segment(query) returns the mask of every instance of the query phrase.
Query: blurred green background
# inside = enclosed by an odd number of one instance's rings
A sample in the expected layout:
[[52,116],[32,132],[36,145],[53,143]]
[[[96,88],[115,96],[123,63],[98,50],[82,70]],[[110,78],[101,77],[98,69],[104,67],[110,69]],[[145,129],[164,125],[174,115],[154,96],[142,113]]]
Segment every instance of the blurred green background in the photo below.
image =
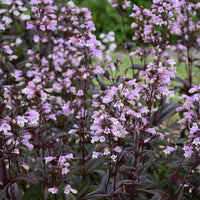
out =
[[[132,40],[133,30],[131,30],[131,23],[133,22],[133,18],[131,18],[127,17],[131,14],[132,11],[130,7],[125,10],[123,10],[123,14],[120,10],[111,7],[107,0],[74,0],[74,2],[77,6],[82,7],[87,7],[92,13],[93,20],[95,24],[96,29],[95,33],[97,37],[98,37],[100,33],[107,33],[110,31],[114,31],[115,33],[116,43],[119,44],[126,41],[124,33],[122,24],[122,20],[119,14],[120,13],[124,16],[125,28],[127,33],[128,39],[130,42]],[[141,6],[142,6],[149,8],[151,4],[151,0],[131,0],[131,4],[135,4]]]

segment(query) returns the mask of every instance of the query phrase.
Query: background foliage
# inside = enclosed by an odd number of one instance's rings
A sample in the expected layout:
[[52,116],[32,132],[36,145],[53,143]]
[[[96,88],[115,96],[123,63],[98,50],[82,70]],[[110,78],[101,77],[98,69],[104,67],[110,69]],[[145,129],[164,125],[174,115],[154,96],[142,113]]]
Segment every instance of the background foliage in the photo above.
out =
[[[133,30],[132,31],[131,26],[132,20],[128,17],[131,13],[131,8],[126,9],[123,13],[110,6],[107,0],[77,0],[73,1],[79,6],[82,7],[87,7],[92,13],[92,18],[95,24],[96,30],[94,33],[98,36],[102,33],[107,33],[110,31],[114,31],[116,36],[116,42],[118,45],[123,42],[126,42],[125,35],[124,37],[124,32],[122,22],[119,13],[123,14],[125,18],[125,27],[128,34],[128,40],[130,41],[132,40]],[[131,2],[132,4],[136,4],[140,6],[145,6],[143,7],[149,8],[151,3],[151,0],[139,1],[141,0],[132,0]]]

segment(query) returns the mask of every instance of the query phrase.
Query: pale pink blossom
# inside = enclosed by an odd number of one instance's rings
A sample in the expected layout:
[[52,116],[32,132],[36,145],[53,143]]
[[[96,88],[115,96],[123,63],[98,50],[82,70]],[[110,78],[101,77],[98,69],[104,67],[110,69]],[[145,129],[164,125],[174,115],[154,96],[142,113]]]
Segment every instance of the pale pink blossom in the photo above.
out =
[[76,194],[78,193],[78,191],[74,189],[71,189],[73,188],[69,185],[65,185],[67,186],[64,188],[64,192],[67,196],[71,191],[71,193]]
[[49,188],[48,191],[49,192],[53,194],[57,194],[59,190],[58,188],[54,186],[53,188]]
[[167,155],[176,150],[174,147],[166,146],[168,147],[164,150],[162,151],[166,154],[164,155]]

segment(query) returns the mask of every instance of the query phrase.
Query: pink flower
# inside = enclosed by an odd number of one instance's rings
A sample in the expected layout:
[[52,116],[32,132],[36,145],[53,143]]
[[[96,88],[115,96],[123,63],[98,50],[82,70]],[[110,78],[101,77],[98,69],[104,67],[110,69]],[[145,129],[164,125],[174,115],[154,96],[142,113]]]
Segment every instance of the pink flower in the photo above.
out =
[[167,63],[172,66],[173,66],[177,63],[173,60],[175,59],[169,59],[165,61],[167,62],[165,63]]
[[30,3],[32,5],[41,3],[41,1],[39,0],[31,0]]
[[71,113],[71,109],[69,108],[70,100],[69,102],[65,104],[61,107],[62,109],[63,114],[67,116],[68,115]]
[[78,96],[84,96],[83,90],[78,90],[77,95]]
[[26,120],[24,116],[17,116],[16,119],[17,119],[17,123],[20,127],[24,127],[24,124],[29,121],[27,119]]
[[105,128],[104,132],[105,134],[109,134],[110,133],[110,129],[109,128]]
[[52,20],[48,23],[47,28],[49,30],[55,31],[56,30],[57,22],[56,20]]
[[120,107],[123,107],[125,105],[120,101],[122,100],[118,100],[114,105],[114,107],[117,107],[120,111]]
[[102,144],[105,140],[106,140],[104,136],[101,136],[99,139]]
[[152,135],[156,134],[156,132],[154,128],[148,128],[147,127],[146,132],[153,134]]
[[40,37],[38,35],[34,35],[33,39],[35,43],[36,43],[40,41]]
[[95,159],[99,157],[100,154],[101,156],[101,153],[99,152],[93,151],[92,158],[93,159]]
[[146,107],[142,107],[140,110],[140,113],[144,114],[143,113],[147,114],[149,111]]
[[39,116],[40,116],[38,112],[34,110],[29,110],[31,111],[26,112],[26,114],[30,115],[26,117],[28,120],[30,125],[37,125],[39,120]]
[[68,154],[64,156],[66,159],[73,159],[73,154],[71,153],[72,154]]
[[31,11],[34,13],[36,13],[39,9],[36,7],[31,7]]
[[187,50],[187,49],[184,45],[180,44],[177,45],[178,49],[183,50]]
[[5,30],[5,28],[3,24],[1,22],[0,24],[0,30]]
[[192,128],[190,128],[190,133],[192,134],[200,130],[198,127],[199,126],[195,123],[194,122]]
[[21,70],[16,70],[16,68],[13,74],[13,76],[14,76],[16,81],[20,81],[24,79],[21,77],[22,75],[23,74]]
[[196,145],[196,146],[199,145],[200,145],[200,138],[198,136],[197,139],[196,137],[192,143]]
[[65,156],[60,156],[58,162],[60,166],[65,165],[63,164],[67,161],[66,160]]
[[162,1],[160,0],[153,0],[154,5],[155,4],[157,4]]
[[129,86],[136,85],[136,79],[135,79],[128,81],[126,84]]
[[97,67],[92,71],[96,74],[103,74],[104,72],[102,68],[101,67]]
[[195,85],[193,88],[189,89],[189,93],[193,93],[199,90],[200,90],[200,84],[199,86]]
[[3,47],[5,52],[8,54],[12,54],[13,52],[8,45],[4,45]]
[[45,7],[45,11],[49,13],[53,13],[54,12],[54,8],[50,5],[48,5]]
[[130,7],[130,3],[132,2],[125,0],[122,5],[123,9],[127,9],[125,8]]
[[45,157],[45,163],[51,162],[53,160],[57,158],[55,157],[47,156],[49,157]]
[[64,175],[68,174],[70,170],[66,167],[62,168],[62,173],[61,171],[62,175]]
[[70,0],[67,4],[68,7],[70,8],[74,8],[75,6],[74,2]]
[[163,151],[165,154],[166,155],[170,154],[171,152],[177,150],[173,147],[167,146],[167,148]]
[[9,58],[8,59],[11,61],[18,58],[16,55],[11,55],[7,57]]
[[44,0],[42,1],[46,4],[52,4],[54,2],[51,0]]
[[117,7],[119,5],[113,0],[108,0],[108,1],[112,7]]
[[[22,92],[23,93],[28,96],[26,97],[29,99],[31,99],[32,98],[35,92],[34,88],[29,85],[29,86],[23,89]],[[34,84],[34,83],[33,82],[33,84]]]
[[113,96],[107,95],[103,98],[103,103],[109,103],[113,100]]
[[7,135],[7,132],[11,130],[11,127],[8,123],[4,122],[4,123],[0,125],[0,131],[3,131],[5,135],[6,133]]
[[121,147],[118,146],[113,149],[113,150],[118,153],[121,153],[122,149],[121,151]]
[[45,25],[40,25],[40,30],[45,31],[46,29]]
[[33,22],[29,21],[27,21],[26,25],[26,29],[31,29],[35,28],[35,26]]
[[132,10],[135,11],[140,11],[140,8],[136,5],[134,3],[133,8]]
[[54,186],[53,188],[49,188],[48,191],[49,192],[53,194],[55,194],[60,190],[58,188]]
[[55,114],[50,114],[48,117],[48,118],[53,120],[56,121],[57,119]]
[[26,146],[29,150],[31,150],[33,149],[33,145],[29,142],[29,139],[31,139],[31,134],[27,132],[27,134],[26,132],[23,136],[23,140],[21,141],[25,147]]
[[64,192],[67,196],[71,191],[73,194],[77,194],[78,191],[73,189],[72,188],[70,185],[66,185],[66,187],[64,188]]
[[193,152],[192,150],[187,150],[189,151],[185,151],[184,156],[186,158],[192,157],[191,156]]
[[95,142],[99,141],[99,136],[93,136],[91,142],[91,143],[95,143]]

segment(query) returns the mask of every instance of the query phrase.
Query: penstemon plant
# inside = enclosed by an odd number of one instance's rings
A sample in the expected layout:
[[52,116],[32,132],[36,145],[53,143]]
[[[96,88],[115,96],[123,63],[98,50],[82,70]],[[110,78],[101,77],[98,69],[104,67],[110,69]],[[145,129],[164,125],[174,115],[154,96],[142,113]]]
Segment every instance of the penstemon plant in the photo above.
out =
[[[97,40],[94,34],[95,28],[90,11],[86,8],[79,8],[70,0],[34,0],[26,1],[0,0],[0,41],[1,45],[0,96],[0,199],[96,199],[120,200],[133,199],[174,199],[199,199],[200,181],[198,177],[199,169],[199,146],[200,142],[199,131],[199,97],[200,87],[195,78],[195,73],[199,66],[198,50],[200,45],[200,38],[199,34],[200,24],[198,15],[200,4],[182,0],[154,0],[150,8],[134,5],[129,1],[112,0],[108,1],[119,13],[124,29],[126,41],[123,45],[129,54],[131,66],[127,66],[126,71],[122,71],[123,56],[118,55],[113,61],[111,54],[116,48],[114,31],[98,35],[101,41]],[[133,13],[129,16],[133,21],[131,25],[134,32],[132,41],[128,41],[126,29],[124,10],[132,6]],[[184,62],[187,73],[187,78],[176,76],[177,65]],[[136,63],[135,57],[139,57],[140,63]]]

